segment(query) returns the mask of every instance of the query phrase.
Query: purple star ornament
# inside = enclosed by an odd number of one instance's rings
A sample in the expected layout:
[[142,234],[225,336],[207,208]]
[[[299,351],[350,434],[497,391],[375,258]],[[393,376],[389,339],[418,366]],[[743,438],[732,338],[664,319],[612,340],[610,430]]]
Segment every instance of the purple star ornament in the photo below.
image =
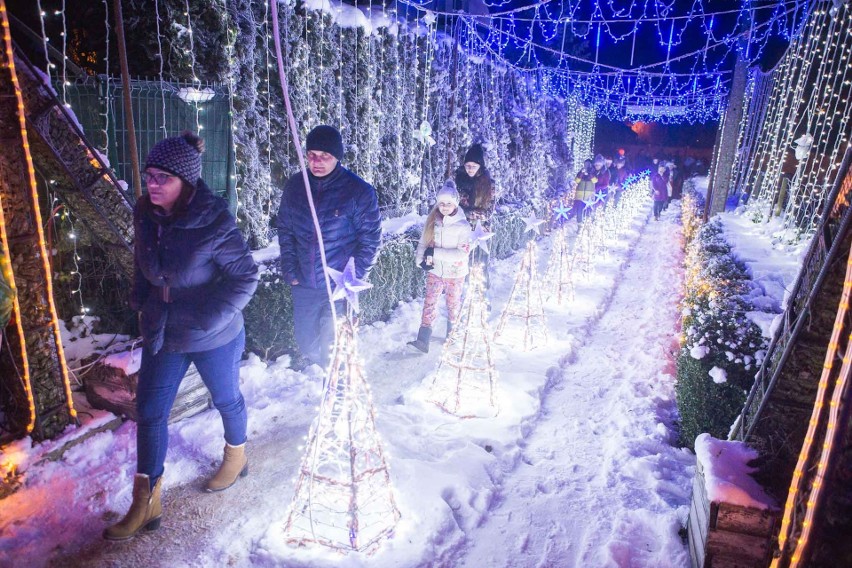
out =
[[493,237],[494,234],[486,231],[482,226],[481,221],[478,221],[475,228],[471,234],[471,241],[474,248],[478,246],[483,249],[487,254],[489,251],[487,240]]
[[540,225],[545,221],[542,219],[537,219],[534,211],[531,216],[527,218],[523,218],[525,225],[525,232],[530,231],[540,235]]
[[326,270],[335,285],[332,295],[332,300],[334,301],[345,298],[356,313],[359,311],[359,304],[358,295],[359,293],[372,287],[372,284],[360,280],[356,275],[354,258],[350,257],[343,271],[341,272],[327,266]]

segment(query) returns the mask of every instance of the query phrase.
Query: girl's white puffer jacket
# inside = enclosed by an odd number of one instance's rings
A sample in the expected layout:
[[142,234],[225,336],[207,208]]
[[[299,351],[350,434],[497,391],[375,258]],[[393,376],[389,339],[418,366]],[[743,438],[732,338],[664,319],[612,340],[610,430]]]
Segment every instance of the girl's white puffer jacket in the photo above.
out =
[[[433,259],[434,267],[432,273],[441,278],[458,278],[465,277],[469,270],[469,251],[459,247],[470,243],[471,228],[461,207],[458,207],[454,214],[435,221],[434,236],[434,252]],[[416,251],[416,261],[418,265],[422,263],[425,251],[429,244],[424,242],[422,235]]]

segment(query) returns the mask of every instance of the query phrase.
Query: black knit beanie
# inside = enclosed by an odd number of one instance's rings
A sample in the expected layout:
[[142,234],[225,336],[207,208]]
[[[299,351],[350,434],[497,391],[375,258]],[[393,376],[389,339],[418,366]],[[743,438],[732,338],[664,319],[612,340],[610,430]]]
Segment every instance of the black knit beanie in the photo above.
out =
[[463,163],[473,162],[479,164],[483,168],[485,167],[484,156],[484,150],[481,144],[473,144],[467,151],[465,155]]
[[343,160],[344,148],[341,134],[336,128],[326,125],[319,125],[309,132],[306,141],[306,151],[321,151],[332,155],[339,160]]
[[194,188],[201,177],[201,155],[204,149],[204,141],[192,132],[184,131],[181,135],[164,139],[157,143],[150,151],[146,159],[145,168],[154,167],[177,176]]

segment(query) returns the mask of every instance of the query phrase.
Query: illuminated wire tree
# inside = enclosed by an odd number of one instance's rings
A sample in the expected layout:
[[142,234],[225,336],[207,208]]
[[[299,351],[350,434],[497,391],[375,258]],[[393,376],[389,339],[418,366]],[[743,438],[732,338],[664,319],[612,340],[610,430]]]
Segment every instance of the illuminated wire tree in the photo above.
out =
[[572,274],[574,257],[568,239],[567,227],[563,226],[553,234],[552,245],[544,280],[545,294],[549,301],[555,297],[556,303],[560,305],[565,302],[574,300],[574,286]]
[[469,277],[469,288],[457,324],[444,346],[439,366],[432,381],[427,399],[446,412],[461,418],[492,417],[497,414],[496,393],[497,372],[494,363],[491,346],[492,333],[487,320],[487,302],[484,296],[484,276],[480,265],[473,265]]
[[[511,321],[519,321],[523,327],[523,350],[528,351],[547,342],[546,318],[544,312],[542,294],[542,283],[539,277],[537,265],[538,261],[538,248],[534,239],[530,239],[527,244],[525,252],[505,308],[502,313],[494,337],[495,341],[502,335]],[[544,221],[536,218],[534,214],[529,218],[525,218],[526,230],[539,235],[539,227]]]
[[305,454],[301,463],[295,493],[284,528],[284,533],[288,543],[298,546],[317,544],[342,552],[353,551],[371,553],[376,551],[384,539],[391,537],[401,516],[394,499],[389,472],[375,424],[375,409],[359,355],[352,312],[357,309],[357,293],[370,286],[354,277],[354,264],[351,259],[343,273],[328,269],[337,285],[333,299],[347,298],[351,309],[337,326],[335,342],[320,411],[311,428]]

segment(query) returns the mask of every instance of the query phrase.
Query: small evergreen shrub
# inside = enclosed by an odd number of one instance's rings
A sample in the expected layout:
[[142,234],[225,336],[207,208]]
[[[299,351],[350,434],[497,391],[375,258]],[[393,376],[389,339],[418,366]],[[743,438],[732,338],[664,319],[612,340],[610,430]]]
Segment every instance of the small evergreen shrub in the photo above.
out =
[[744,265],[733,256],[731,246],[724,240],[720,221],[716,220],[701,227],[686,248],[686,266],[685,295],[683,299],[683,339],[678,361],[676,393],[681,422],[680,440],[682,445],[692,447],[696,436],[704,432],[724,439],[743,406],[756,369],[761,362],[765,347],[765,341],[758,326],[745,316],[752,308],[745,296],[750,288],[750,278]]

